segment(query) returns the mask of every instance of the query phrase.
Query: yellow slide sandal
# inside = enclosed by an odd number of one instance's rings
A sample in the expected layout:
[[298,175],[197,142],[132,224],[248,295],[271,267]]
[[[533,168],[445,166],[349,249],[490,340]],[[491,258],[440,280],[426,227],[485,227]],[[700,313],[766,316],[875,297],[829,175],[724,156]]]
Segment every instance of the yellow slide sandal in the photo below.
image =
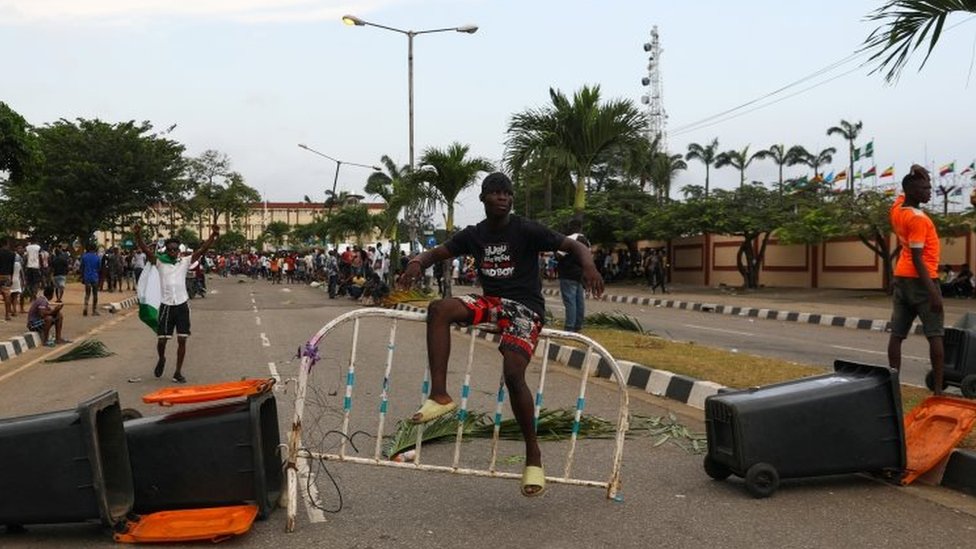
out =
[[453,401],[447,404],[440,404],[431,399],[427,399],[424,403],[411,418],[410,421],[415,424],[424,424],[447,414],[453,411],[457,408],[457,403]]
[[544,469],[538,466],[526,466],[523,472],[521,490],[522,495],[526,497],[536,497],[542,495],[546,488],[546,483]]

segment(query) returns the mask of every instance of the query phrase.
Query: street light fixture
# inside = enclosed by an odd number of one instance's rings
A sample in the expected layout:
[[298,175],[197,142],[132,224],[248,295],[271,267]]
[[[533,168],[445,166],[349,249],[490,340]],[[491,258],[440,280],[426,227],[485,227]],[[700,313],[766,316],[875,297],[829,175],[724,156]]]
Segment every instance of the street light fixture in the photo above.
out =
[[440,28],[417,31],[401,29],[367,21],[353,15],[345,15],[341,18],[344,24],[352,26],[370,26],[406,35],[408,39],[408,99],[409,121],[409,165],[412,172],[414,165],[414,110],[413,73],[413,39],[416,35],[453,31],[470,34],[477,32],[479,26],[473,25],[465,25],[456,27]]
[[332,205],[333,205],[336,199],[336,193],[339,171],[342,165],[345,164],[352,166],[371,169],[377,172],[381,171],[380,167],[339,160],[305,145],[300,143],[298,146],[303,149],[314,154],[321,156],[336,163],[336,171],[332,188],[332,196],[333,200],[328,209],[328,213],[331,214]]

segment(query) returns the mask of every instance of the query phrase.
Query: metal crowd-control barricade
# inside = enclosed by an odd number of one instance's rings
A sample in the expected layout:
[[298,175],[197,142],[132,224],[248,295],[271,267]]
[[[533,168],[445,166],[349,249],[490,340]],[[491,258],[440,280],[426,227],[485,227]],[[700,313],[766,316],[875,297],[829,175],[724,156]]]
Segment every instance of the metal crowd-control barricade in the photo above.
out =
[[[298,500],[298,460],[328,460],[425,471],[435,471],[475,476],[502,478],[522,478],[519,474],[496,470],[499,432],[505,395],[504,380],[500,381],[495,412],[490,464],[487,469],[459,467],[464,420],[468,413],[467,407],[475,343],[479,331],[496,332],[496,326],[485,324],[476,326],[471,330],[467,361],[458,413],[458,427],[451,466],[421,463],[423,429],[418,429],[414,458],[410,461],[400,462],[384,459],[381,455],[398,321],[427,322],[425,313],[375,308],[366,308],[346,313],[329,322],[310,338],[302,351],[294,413],[287,446],[287,532],[295,529]],[[577,333],[545,329],[540,332],[542,366],[535,401],[536,422],[542,405],[552,339],[576,341],[587,346],[586,357],[582,366],[573,426],[562,476],[546,476],[547,482],[605,488],[607,499],[616,499],[619,491],[624,440],[628,426],[629,401],[626,382],[617,363],[607,350],[594,340]],[[352,342],[343,401],[342,440],[337,454],[313,452],[302,448],[302,428],[309,374],[318,358],[318,344],[341,325],[353,321]],[[382,317],[391,319],[384,376],[380,399],[376,441],[372,457],[349,456],[346,452],[356,375],[356,361],[361,318]],[[598,361],[609,367],[617,384],[619,403],[610,471],[605,480],[579,479],[571,476],[588,381]],[[429,391],[429,371],[424,378],[421,403]]]

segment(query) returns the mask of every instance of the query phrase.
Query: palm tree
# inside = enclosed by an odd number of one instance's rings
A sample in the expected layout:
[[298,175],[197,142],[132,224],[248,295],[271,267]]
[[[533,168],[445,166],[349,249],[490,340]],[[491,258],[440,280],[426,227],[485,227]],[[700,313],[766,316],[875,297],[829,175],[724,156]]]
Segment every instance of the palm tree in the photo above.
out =
[[559,163],[570,168],[575,177],[574,212],[577,218],[582,217],[586,202],[586,184],[591,174],[591,170],[604,154],[618,146],[625,148],[641,137],[646,124],[644,116],[630,100],[615,100],[600,104],[600,86],[584,86],[569,99],[562,92],[549,88],[551,105],[540,109],[530,109],[512,116],[507,132],[509,137],[505,144],[510,153],[505,154],[507,158],[527,158],[527,151],[544,152],[552,157]]
[[778,181],[777,188],[782,195],[784,185],[783,170],[785,166],[792,166],[798,164],[803,163],[805,150],[801,147],[795,146],[788,149],[782,144],[775,144],[763,151],[765,158],[771,159],[778,167]]
[[854,124],[842,119],[839,126],[833,126],[827,129],[827,135],[839,134],[848,141],[850,158],[848,176],[848,185],[849,189],[853,194],[854,184],[854,141],[858,136],[863,126],[862,122],[858,121]]
[[651,181],[653,176],[652,174],[656,157],[659,152],[660,136],[656,136],[651,140],[644,138],[635,141],[629,149],[624,152],[624,171],[626,175],[637,180],[640,188],[643,191]]
[[428,169],[418,169],[415,175],[417,179],[428,184],[446,209],[445,229],[449,235],[453,233],[454,208],[458,195],[465,189],[474,183],[479,173],[491,171],[495,168],[492,163],[486,159],[468,157],[469,146],[455,142],[446,149],[428,148],[422,154],[419,165],[428,167]]
[[666,202],[670,195],[672,181],[676,172],[687,169],[687,163],[683,160],[683,155],[679,154],[670,155],[665,152],[658,152],[653,157],[651,168],[651,181],[659,202],[660,203]]
[[715,161],[715,168],[721,168],[727,166],[731,166],[739,170],[740,174],[740,188],[744,187],[745,177],[745,171],[752,162],[757,159],[763,159],[766,155],[765,151],[759,151],[751,155],[749,153],[749,144],[740,151],[731,150],[723,152],[716,156]]
[[[431,200],[426,186],[414,180],[411,176],[410,167],[406,165],[399,167],[390,157],[383,155],[380,160],[388,173],[374,172],[368,177],[364,189],[366,193],[379,196],[386,202],[386,209],[380,214],[373,216],[373,220],[383,236],[391,241],[390,258],[390,265],[399,265],[399,251],[397,234],[400,213],[406,210],[423,209]],[[389,269],[391,285],[396,273],[396,269]],[[412,242],[417,235],[411,235]]]
[[692,143],[688,145],[688,151],[684,158],[687,160],[698,160],[704,164],[706,169],[705,192],[706,199],[709,191],[710,168],[715,162],[717,157],[719,144],[717,138],[714,138],[711,143],[704,146],[697,143]]
[[949,14],[956,12],[967,12],[976,13],[976,0],[890,0],[868,16],[868,20],[881,22],[880,26],[874,29],[863,43],[862,51],[874,51],[868,61],[879,63],[872,73],[886,70],[885,79],[889,82],[897,80],[908,59],[926,40],[931,29],[932,33],[927,43],[927,50],[919,69],[925,65],[941,35],[945,21]]
[[791,152],[795,156],[797,164],[803,164],[814,170],[814,180],[820,176],[820,167],[830,164],[833,160],[833,155],[836,154],[836,149],[832,147],[825,148],[816,154],[811,153],[801,146],[798,145],[791,148]]

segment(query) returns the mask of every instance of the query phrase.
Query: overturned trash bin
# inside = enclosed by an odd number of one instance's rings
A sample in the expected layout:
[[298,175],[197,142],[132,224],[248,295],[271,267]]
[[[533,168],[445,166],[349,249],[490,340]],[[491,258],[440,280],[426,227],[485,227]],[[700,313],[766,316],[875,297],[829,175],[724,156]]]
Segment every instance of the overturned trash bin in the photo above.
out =
[[705,400],[705,410],[708,450],[704,463],[705,473],[717,480],[723,480],[732,474],[742,477],[749,493],[756,497],[766,497],[775,492],[781,479],[864,472],[901,476],[906,463],[900,391],[897,372],[887,367],[867,365],[837,360],[834,364],[835,373],[711,396]]
[[[162,415],[135,419],[125,422],[125,436],[128,443],[135,497],[134,510],[139,513],[168,510],[202,508],[253,502],[264,519],[276,506],[281,492],[282,464],[278,448],[280,441],[276,403],[269,384],[262,392],[250,394],[246,399]],[[170,395],[158,401],[168,404],[206,401],[206,394],[214,394],[221,398],[237,395],[215,390],[217,385],[180,388],[181,393],[174,398]]]
[[100,520],[105,526],[114,527],[125,520],[133,505],[133,486],[118,394],[114,391],[106,391],[73,409],[0,420],[0,525],[46,524]]

